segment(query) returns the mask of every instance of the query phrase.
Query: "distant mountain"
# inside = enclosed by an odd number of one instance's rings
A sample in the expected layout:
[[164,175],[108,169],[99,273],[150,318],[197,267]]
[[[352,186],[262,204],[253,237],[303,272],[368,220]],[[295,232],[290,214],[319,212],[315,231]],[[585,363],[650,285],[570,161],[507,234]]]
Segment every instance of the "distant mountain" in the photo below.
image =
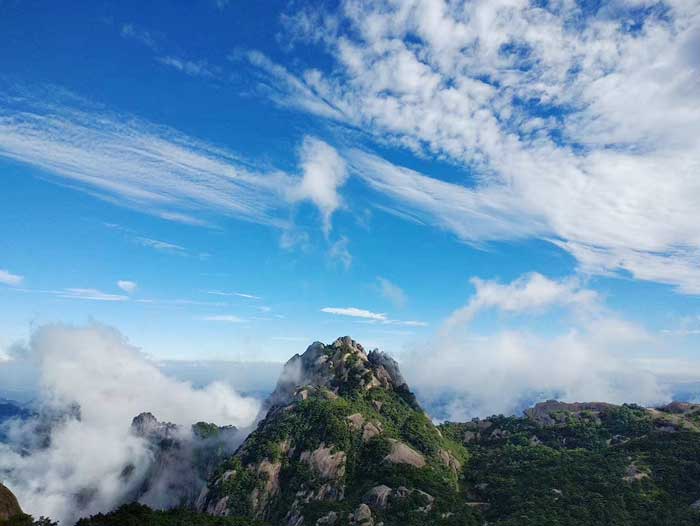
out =
[[[206,485],[209,478],[223,461],[233,453],[241,442],[238,429],[233,426],[220,427],[214,424],[202,422],[196,423],[188,430],[171,423],[158,421],[152,413],[142,413],[133,419],[131,430],[133,434],[146,440],[151,451],[153,460],[140,488],[132,498],[144,504],[161,509],[180,507],[193,507],[196,499]],[[128,465],[124,472],[124,477],[128,477],[133,467]]]

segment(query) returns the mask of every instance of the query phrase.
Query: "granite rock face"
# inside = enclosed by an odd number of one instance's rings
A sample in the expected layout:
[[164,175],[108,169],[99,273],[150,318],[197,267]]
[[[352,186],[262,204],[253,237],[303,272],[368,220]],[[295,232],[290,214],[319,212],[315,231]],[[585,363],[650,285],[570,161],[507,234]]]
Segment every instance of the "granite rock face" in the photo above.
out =
[[328,345],[315,341],[303,354],[294,355],[286,364],[276,387],[265,405],[267,412],[256,429],[210,480],[199,501],[199,509],[215,515],[237,515],[288,526],[339,524],[398,526],[409,514],[426,524],[443,524],[442,518],[433,513],[433,502],[447,496],[454,499],[465,453],[462,446],[444,438],[423,411],[408,387],[396,361],[386,354],[376,350],[367,353],[361,344],[346,336]]
[[366,390],[379,387],[393,390],[408,389],[405,381],[399,370],[398,363],[382,351],[374,350],[367,354],[363,346],[348,336],[337,338],[330,346],[316,341],[301,355],[296,354],[286,363],[276,387],[266,403],[267,409],[287,405],[292,402],[309,396],[311,392],[326,391],[336,395],[341,395],[351,387],[359,387]]
[[23,514],[16,497],[7,487],[0,483],[0,520],[6,520],[17,515]]

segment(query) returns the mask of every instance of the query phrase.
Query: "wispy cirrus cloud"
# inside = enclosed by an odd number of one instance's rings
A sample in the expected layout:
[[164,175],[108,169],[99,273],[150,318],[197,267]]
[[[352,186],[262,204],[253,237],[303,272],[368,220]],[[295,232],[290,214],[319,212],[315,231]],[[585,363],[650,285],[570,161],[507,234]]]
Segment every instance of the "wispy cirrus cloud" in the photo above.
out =
[[156,38],[149,31],[137,26],[132,23],[126,23],[122,25],[120,33],[123,38],[127,39],[134,40],[152,49],[156,49],[157,47]]
[[228,302],[218,301],[205,301],[186,298],[155,298],[151,297],[135,298],[131,296],[138,287],[135,282],[127,281],[117,281],[117,287],[126,294],[107,292],[96,288],[86,287],[70,287],[58,289],[39,289],[17,288],[17,292],[50,295],[58,298],[72,300],[85,300],[105,302],[131,302],[137,304],[166,307],[197,307],[222,308],[230,306]]
[[364,309],[353,307],[325,307],[320,310],[325,313],[340,316],[359,318],[367,322],[374,323],[379,323],[389,325],[396,325],[418,327],[423,327],[429,325],[425,322],[414,320],[397,320],[389,318],[386,313],[377,313]]
[[347,270],[351,267],[353,258],[349,248],[349,239],[345,236],[340,236],[337,240],[331,243],[328,251],[328,255],[332,261],[336,262],[343,266]]
[[131,23],[126,23],[121,26],[121,33],[122,38],[136,42],[150,49],[154,55],[154,60],[164,65],[191,76],[196,77],[205,77],[212,78],[216,76],[217,68],[211,65],[205,60],[195,60],[183,58],[170,53],[162,54],[167,46],[166,38],[162,34],[157,36],[152,32],[144,28]]
[[246,320],[234,315],[211,315],[207,316],[202,316],[197,319],[205,321],[219,322],[226,323],[244,323]]
[[[127,240],[138,245],[158,251],[183,256],[195,256],[187,247],[171,242],[143,235],[127,227],[113,223],[103,223],[106,228],[122,233]],[[182,216],[167,218],[178,222],[182,222]],[[202,253],[198,255],[202,258]]]
[[118,280],[117,285],[120,289],[129,294],[133,294],[137,290],[138,286],[136,282],[129,280]]
[[455,165],[455,175],[448,182],[395,165],[367,152],[352,150],[344,152],[350,171],[388,198],[389,210],[449,230],[468,243],[534,238],[550,240],[575,257],[584,272],[625,275],[670,284],[683,293],[700,295],[700,229],[696,220],[700,191],[697,175],[700,165],[700,78],[697,48],[700,37],[700,9],[696,3],[672,0],[650,4],[611,2],[590,10],[577,3],[453,2],[416,0],[405,2],[342,2],[338,11],[302,9],[283,17],[293,39],[323,48],[333,60],[332,69],[311,67],[291,72],[259,54],[249,54],[250,62],[277,87],[270,94],[271,100],[372,132],[378,141],[400,145],[422,156],[437,157]]
[[394,283],[384,277],[378,276],[377,279],[379,290],[382,296],[392,302],[397,308],[404,308],[408,300],[407,295],[403,289]]
[[[226,149],[206,143],[164,126],[159,126],[132,116],[107,111],[88,102],[70,98],[70,104],[39,97],[26,92],[0,94],[0,157],[7,157],[39,168],[47,178],[61,180],[96,197],[172,221],[207,227],[210,218],[226,216],[280,228],[290,228],[289,208],[292,201],[308,194],[310,159],[302,159],[299,175],[265,167],[254,167],[251,162]],[[135,240],[157,249],[168,249],[181,252],[184,247],[137,235]],[[330,205],[320,193],[311,199],[324,215],[324,228],[330,228]],[[311,144],[326,157],[339,159],[333,148],[319,140],[306,138],[303,144]]]
[[263,299],[259,296],[247,293],[239,292],[232,292],[216,290],[205,291],[208,294],[220,296],[234,296],[243,298],[247,299],[258,300]]
[[156,239],[139,236],[134,236],[133,240],[139,244],[146,247],[152,248],[156,250],[174,253],[183,254],[187,254],[187,249],[180,245]]
[[118,294],[106,293],[97,289],[91,288],[67,288],[57,291],[53,291],[53,294],[59,297],[68,299],[89,300],[95,301],[118,302],[128,301],[129,300],[128,296]]
[[286,222],[278,214],[285,202],[283,191],[293,182],[290,177],[279,172],[255,173],[247,169],[234,154],[188,137],[171,129],[157,126],[128,115],[119,115],[93,109],[79,109],[26,98],[20,107],[6,96],[0,99],[0,155],[33,165],[56,177],[71,181],[78,187],[100,197],[115,200],[120,204],[146,210],[150,213],[175,220],[203,215],[209,211],[254,222],[281,226]]
[[156,60],[162,64],[166,65],[191,76],[214,77],[215,73],[212,66],[205,61],[201,60],[189,60],[167,55],[169,56],[157,57]]
[[325,307],[320,310],[325,313],[343,316],[355,317],[380,321],[384,321],[387,319],[387,315],[383,313],[377,313],[367,310],[354,307]]
[[0,283],[7,285],[14,286],[18,286],[23,282],[24,278],[23,276],[15,274],[3,269],[0,269]]

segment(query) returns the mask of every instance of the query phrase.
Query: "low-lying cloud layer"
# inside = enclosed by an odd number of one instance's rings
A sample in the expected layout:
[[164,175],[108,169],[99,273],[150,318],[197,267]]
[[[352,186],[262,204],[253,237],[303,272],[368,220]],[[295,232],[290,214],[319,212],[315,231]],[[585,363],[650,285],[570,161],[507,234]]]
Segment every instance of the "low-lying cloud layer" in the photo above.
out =
[[[138,490],[154,458],[145,440],[130,433],[131,419],[142,412],[149,411],[161,419],[186,426],[199,421],[244,427],[253,422],[260,408],[258,400],[240,396],[228,385],[217,381],[197,390],[191,384],[170,378],[114,329],[99,325],[80,327],[52,325],[40,328],[34,333],[28,346],[14,351],[16,360],[36,360],[40,373],[39,416],[25,423],[12,423],[8,430],[9,443],[0,445],[0,471],[6,484],[15,492],[25,510],[35,515],[46,515],[70,525],[78,516],[111,509]],[[127,479],[122,475],[129,464],[136,467]],[[158,496],[150,494],[150,502],[158,502]]]
[[[660,342],[641,327],[620,318],[603,306],[595,292],[570,279],[555,281],[538,274],[528,274],[508,284],[474,279],[475,293],[467,305],[453,313],[432,341],[417,345],[403,357],[401,364],[407,378],[436,418],[460,421],[476,416],[516,413],[525,406],[549,398],[576,401],[634,402],[647,405],[668,401],[672,393],[660,380],[657,368],[649,366],[648,356],[659,357]],[[570,315],[562,328],[544,332],[525,329],[506,329],[493,333],[479,333],[469,325],[480,314],[488,310],[496,310],[504,315],[534,317],[551,313],[551,309],[564,306]]]

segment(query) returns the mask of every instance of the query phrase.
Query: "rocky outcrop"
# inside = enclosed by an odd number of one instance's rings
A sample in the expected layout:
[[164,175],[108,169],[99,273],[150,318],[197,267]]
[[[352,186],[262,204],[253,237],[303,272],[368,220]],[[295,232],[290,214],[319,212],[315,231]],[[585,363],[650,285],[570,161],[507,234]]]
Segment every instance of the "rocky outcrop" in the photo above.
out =
[[378,509],[386,509],[388,502],[388,500],[392,493],[392,488],[385,485],[380,485],[372,488],[363,498],[364,501],[371,506]]
[[426,465],[426,461],[424,455],[413,449],[404,443],[396,440],[391,439],[391,451],[383,460],[396,464],[407,464],[420,469]]
[[0,483],[0,521],[8,519],[17,515],[21,515],[22,511],[16,497],[7,487]]
[[354,525],[363,526],[373,526],[374,524],[371,509],[366,504],[362,503],[356,509],[352,515],[350,524]]
[[352,388],[366,389],[379,388],[402,390],[408,391],[405,380],[401,374],[397,363],[385,353],[375,350],[367,354],[361,345],[348,336],[336,339],[330,346],[319,342],[313,342],[302,355],[296,354],[286,363],[276,387],[266,404],[268,410],[276,406],[284,406],[294,401],[308,397],[312,390],[326,390],[338,395]]
[[346,453],[342,451],[332,453],[333,449],[330,447],[326,447],[323,445],[312,452],[303,452],[300,458],[303,462],[307,462],[314,473],[323,480],[334,480],[343,477],[345,473],[345,467]]
[[629,464],[626,469],[623,478],[624,481],[629,482],[639,481],[649,477],[650,475],[648,468],[639,464],[639,463],[635,461]]
[[460,461],[453,455],[448,451],[444,449],[440,449],[438,452],[439,457],[445,465],[447,467],[457,474],[461,471],[462,465]]

